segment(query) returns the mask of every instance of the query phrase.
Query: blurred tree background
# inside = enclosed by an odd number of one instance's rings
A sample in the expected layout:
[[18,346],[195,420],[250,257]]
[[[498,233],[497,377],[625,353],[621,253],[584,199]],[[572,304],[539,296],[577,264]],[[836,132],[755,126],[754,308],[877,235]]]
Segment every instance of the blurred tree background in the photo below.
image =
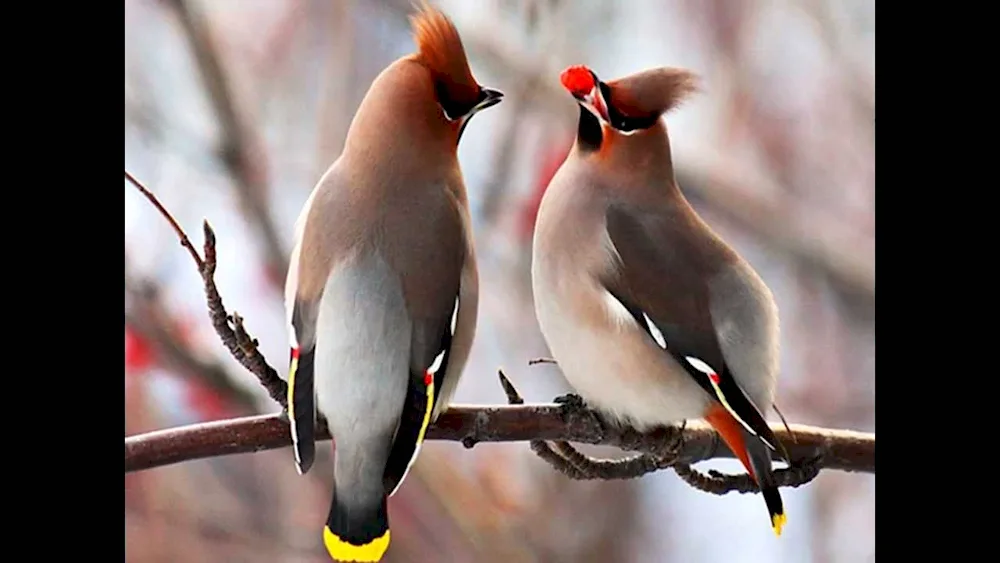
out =
[[[572,145],[577,115],[575,103],[558,85],[558,73],[569,64],[587,64],[608,79],[654,66],[683,66],[702,74],[705,91],[667,117],[679,183],[702,216],[749,260],[776,294],[783,324],[782,369],[777,401],[789,422],[874,432],[875,330],[874,2],[863,0],[476,0],[438,0],[461,32],[477,80],[507,93],[504,103],[474,118],[458,152],[471,200],[481,275],[481,307],[477,340],[455,402],[505,404],[495,373],[502,366],[529,401],[546,401],[568,390],[556,366],[527,366],[528,359],[548,355],[532,310],[529,270],[534,215],[545,185]],[[125,5],[125,167],[155,192],[191,235],[207,217],[218,235],[219,265],[216,281],[228,307],[239,312],[273,366],[284,370],[287,360],[282,288],[294,221],[314,184],[339,153],[348,125],[371,80],[392,60],[412,51],[407,0],[126,0]],[[790,521],[780,539],[772,535],[759,495],[709,495],[689,488],[670,469],[628,482],[571,481],[534,456],[526,443],[483,444],[466,451],[459,443],[429,442],[390,507],[394,541],[386,562],[716,562],[874,562],[874,475],[826,471],[805,487],[783,490]],[[332,481],[329,442],[323,442],[315,468],[305,477],[297,476],[289,449],[183,463],[125,475],[126,561],[140,563],[187,561],[328,561],[320,537]],[[125,434],[276,409],[256,380],[228,355],[209,323],[199,274],[156,209],[125,183]],[[699,466],[740,473],[737,461],[717,460]],[[590,454],[622,456],[616,448],[581,447]]]

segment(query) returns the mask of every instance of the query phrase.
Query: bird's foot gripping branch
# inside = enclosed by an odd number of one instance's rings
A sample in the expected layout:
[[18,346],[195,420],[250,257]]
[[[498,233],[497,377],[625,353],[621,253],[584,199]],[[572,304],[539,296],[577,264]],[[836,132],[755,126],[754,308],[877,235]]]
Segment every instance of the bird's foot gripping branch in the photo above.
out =
[[[721,442],[715,434],[706,453],[699,437],[689,444],[685,439],[686,421],[679,426],[658,428],[646,433],[640,433],[634,429],[611,423],[598,413],[587,409],[585,402],[574,393],[555,398],[554,402],[560,404],[566,417],[591,417],[601,430],[599,438],[594,443],[613,443],[625,450],[642,452],[622,459],[598,459],[582,453],[565,440],[554,440],[551,446],[546,440],[530,440],[530,448],[540,457],[561,473],[573,479],[583,480],[604,479],[632,479],[661,469],[672,468],[689,485],[705,492],[720,495],[733,491],[743,493],[760,492],[748,474],[729,475],[713,470],[704,473],[690,466],[696,461],[727,453],[717,451]],[[798,458],[790,467],[777,470],[774,475],[780,487],[797,487],[809,482],[818,475],[823,459],[822,454]],[[524,400],[506,376],[501,371],[499,377],[510,405],[521,405]]]

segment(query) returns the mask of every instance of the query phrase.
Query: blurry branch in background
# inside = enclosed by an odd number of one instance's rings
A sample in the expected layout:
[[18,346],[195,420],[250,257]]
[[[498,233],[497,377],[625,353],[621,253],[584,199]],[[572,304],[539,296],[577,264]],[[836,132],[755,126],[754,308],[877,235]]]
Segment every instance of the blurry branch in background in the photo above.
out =
[[242,209],[258,230],[262,238],[266,254],[265,259],[271,274],[276,278],[284,275],[287,269],[287,256],[267,204],[267,174],[263,151],[259,141],[238,111],[229,80],[212,37],[207,20],[194,3],[186,0],[169,0],[179,17],[210,99],[219,121],[222,136],[221,159],[233,178]]
[[[735,6],[721,0],[693,2],[689,6],[696,14],[731,83],[723,112],[729,131],[745,129],[742,133],[753,135],[768,174],[756,174],[728,158],[715,158],[701,151],[684,155],[677,171],[678,182],[689,195],[725,217],[727,221],[758,236],[768,247],[783,251],[808,269],[826,275],[840,294],[870,312],[874,309],[875,280],[874,242],[852,240],[850,244],[845,244],[846,233],[833,233],[816,227],[817,209],[812,206],[795,205],[793,195],[811,191],[792,171],[792,161],[804,155],[795,152],[810,140],[800,138],[791,126],[793,120],[776,116],[763,109],[759,81],[754,70],[759,64],[749,50],[743,47],[754,21],[764,8],[750,4]],[[846,50],[834,43],[842,35],[833,29],[836,18],[827,3],[806,2],[802,8],[814,21],[821,42],[831,52],[835,67],[854,67],[837,52]],[[861,85],[859,72],[851,78],[838,84],[860,85],[847,90],[858,114],[873,114],[875,108],[856,97]],[[830,150],[826,144],[811,148],[817,151]],[[851,224],[850,218],[840,216],[841,225]],[[749,194],[776,194],[771,197]]]
[[[530,81],[519,81],[513,89],[506,91],[505,110],[512,117],[499,126],[496,148],[493,153],[489,174],[480,190],[482,200],[480,212],[486,224],[495,224],[502,209],[503,198],[510,189],[519,145],[525,142],[526,117],[529,116],[533,98],[540,85]],[[523,38],[526,42],[534,43],[545,31],[540,30],[538,26],[541,17],[540,10],[553,10],[558,3],[547,0],[529,0],[525,2],[518,2],[517,10],[521,10],[525,29],[515,37]],[[551,6],[543,6],[547,1]]]
[[357,3],[353,0],[345,0],[331,3],[318,2],[310,18],[311,32],[322,38],[326,47],[321,65],[317,70],[323,77],[319,87],[319,107],[317,111],[318,128],[314,166],[319,166],[313,173],[321,176],[342,151],[348,129],[353,115],[349,112],[345,114],[344,109],[353,104],[357,83],[356,75],[364,65],[358,62],[356,42],[356,15]]
[[795,214],[786,212],[780,204],[752,194],[774,193],[762,187],[751,189],[739,186],[754,182],[763,183],[767,180],[725,163],[716,166],[699,157],[697,161],[689,157],[685,165],[677,167],[677,182],[691,199],[700,201],[736,225],[754,234],[771,248],[785,253],[829,278],[842,293],[874,310],[875,280],[874,251],[871,262],[848,250],[844,250],[837,240],[818,231],[808,229]]
[[270,531],[248,533],[246,530],[192,513],[188,513],[175,509],[147,509],[142,511],[126,509],[126,515],[148,521],[154,520],[176,531],[184,531],[197,535],[201,539],[213,542],[233,544],[256,550],[273,551],[275,558],[292,554],[307,556],[318,556],[325,555],[318,549],[306,549],[290,543],[280,535]]
[[125,271],[125,293],[129,300],[125,312],[125,324],[129,326],[152,344],[165,364],[186,375],[199,377],[224,396],[233,400],[241,406],[252,411],[256,411],[254,396],[246,390],[233,383],[234,379],[220,364],[197,358],[189,348],[177,335],[172,320],[161,303],[159,286],[148,280],[135,278]]
[[207,143],[203,136],[192,128],[166,119],[160,106],[153,97],[148,94],[154,88],[149,82],[147,73],[135,70],[126,73],[125,114],[126,127],[132,126],[145,142],[158,145],[184,159],[191,168],[214,171],[217,166],[216,159],[206,156],[210,151],[206,150]]
[[[654,469],[673,465],[685,480],[700,489],[718,493],[741,488],[730,476],[696,474],[688,465],[706,459],[732,456],[715,431],[703,423],[690,423],[680,430],[666,428],[640,433],[633,429],[603,424],[595,412],[566,405],[520,405],[467,407],[453,406],[428,429],[427,439],[461,441],[468,449],[483,441],[533,441],[550,440],[611,445],[661,456],[650,465],[647,459],[629,474],[619,470],[618,478],[637,476]],[[279,448],[291,445],[287,422],[278,414],[201,424],[125,437],[126,472],[201,458]],[[210,226],[205,222],[204,260],[197,252],[184,232],[154,195],[126,171],[126,177],[166,218],[195,262],[203,279],[212,322],[230,353],[247,369],[256,375],[273,399],[284,408],[286,404],[287,385],[257,349],[257,342],[247,334],[238,315],[226,313],[213,279],[216,264],[215,237]],[[794,437],[777,425],[773,428],[779,439],[788,443],[791,459],[806,461],[802,467],[793,469],[804,483],[821,468],[874,473],[875,435],[870,434],[793,425]],[[569,476],[584,478],[594,473],[594,462],[588,469],[585,456],[572,457],[568,443],[559,443],[563,459],[576,467]],[[524,402],[501,372],[501,381],[510,402]],[[665,442],[675,444],[668,465],[663,456]],[[319,440],[331,439],[325,425],[320,423],[317,434]],[[791,472],[787,484],[798,485]]]
[[509,112],[515,117],[504,124],[499,135],[500,140],[493,156],[493,161],[490,167],[491,173],[482,188],[482,196],[481,213],[485,222],[489,224],[496,221],[503,195],[510,181],[518,140],[523,139],[522,130],[523,119],[521,117],[526,106],[526,98],[530,92],[529,88],[519,87],[513,92],[508,92],[507,102],[513,105]]
[[[860,115],[865,116],[858,123],[870,124],[874,133],[875,98],[872,78],[869,74],[860,71],[856,59],[851,52],[849,43],[842,28],[843,18],[836,15],[833,4],[817,0],[802,1],[802,9],[813,21],[827,48],[836,55],[834,59],[843,75],[845,84]],[[871,122],[866,118],[871,115]]]

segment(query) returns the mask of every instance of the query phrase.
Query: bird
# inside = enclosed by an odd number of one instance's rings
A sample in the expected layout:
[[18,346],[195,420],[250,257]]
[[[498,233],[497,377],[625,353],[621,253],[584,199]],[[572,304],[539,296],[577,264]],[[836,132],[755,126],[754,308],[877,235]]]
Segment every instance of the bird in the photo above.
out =
[[543,338],[573,392],[559,399],[570,407],[592,406],[602,423],[627,424],[640,430],[685,423],[689,419],[706,419],[746,469],[763,495],[773,531],[779,536],[787,518],[773,473],[771,451],[787,461],[787,453],[761,414],[773,404],[779,367],[779,314],[773,294],[751,265],[704,221],[685,198],[675,177],[665,116],[701,90],[700,76],[688,69],[669,67],[649,68],[606,83],[587,65],[574,65],[560,73],[560,81],[579,108],[577,135],[569,155],[551,180],[539,206],[532,244],[531,278],[535,313]]
[[417,455],[428,425],[447,409],[469,357],[477,323],[479,282],[467,195],[456,147],[473,115],[502,101],[503,92],[480,85],[474,78],[458,31],[448,15],[424,2],[410,19],[416,51],[393,61],[374,79],[351,121],[342,152],[311,191],[295,223],[295,239],[285,285],[285,311],[290,343],[287,407],[281,414],[289,423],[297,473],[306,474],[314,463],[318,413],[324,415],[334,443],[334,484],[323,540],[330,557],[342,561],[381,561],[391,541],[386,500],[398,490]]

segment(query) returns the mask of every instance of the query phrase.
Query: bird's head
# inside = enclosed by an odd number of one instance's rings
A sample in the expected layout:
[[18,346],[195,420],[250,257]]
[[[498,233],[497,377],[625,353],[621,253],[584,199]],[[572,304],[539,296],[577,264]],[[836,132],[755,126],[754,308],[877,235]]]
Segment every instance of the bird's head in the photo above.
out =
[[639,72],[607,83],[601,80],[593,70],[583,64],[566,68],[560,75],[560,82],[581,106],[592,113],[604,124],[619,132],[627,135],[652,126],[665,113],[678,105],[698,88],[696,75],[686,70],[666,67]]
[[436,99],[445,117],[457,125],[460,136],[468,122],[476,113],[502,102],[504,95],[501,91],[483,86],[473,77],[461,39],[455,26],[445,14],[425,3],[420,11],[410,19],[418,49],[417,58],[430,72],[433,77]]

